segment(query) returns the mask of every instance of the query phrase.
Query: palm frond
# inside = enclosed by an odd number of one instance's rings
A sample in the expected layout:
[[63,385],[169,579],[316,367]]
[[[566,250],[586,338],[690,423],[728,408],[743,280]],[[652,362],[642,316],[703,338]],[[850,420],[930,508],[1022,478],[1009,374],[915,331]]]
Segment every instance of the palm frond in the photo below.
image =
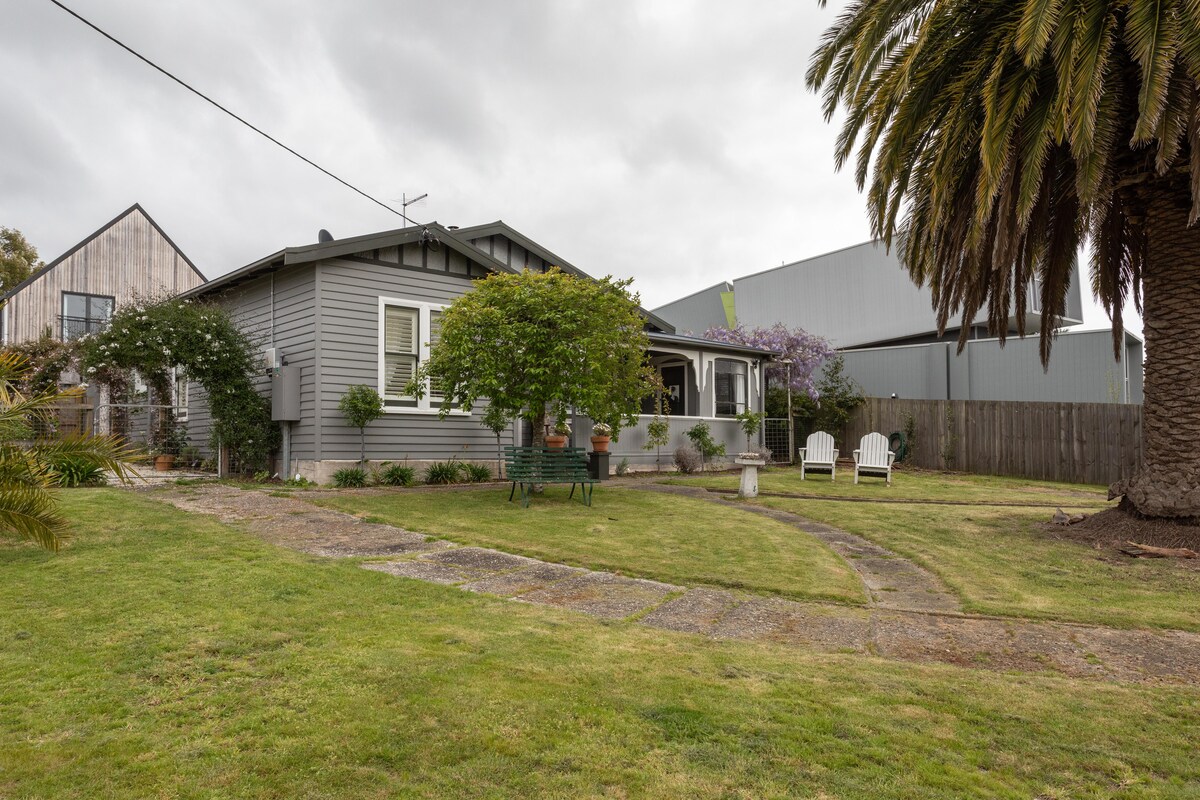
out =
[[67,522],[57,511],[57,504],[52,493],[42,486],[0,483],[0,532],[26,539],[56,553],[68,537],[66,532]]
[[1169,89],[1169,81],[1178,47],[1175,15],[1169,12],[1170,3],[1165,0],[1139,0],[1126,4],[1127,12],[1124,29],[1126,42],[1133,57],[1141,69],[1141,77],[1138,95],[1138,113],[1131,143],[1135,145],[1144,144],[1152,139],[1165,108]]
[[913,281],[931,288],[939,333],[957,316],[964,332],[984,312],[990,330],[1003,339],[1015,310],[1017,332],[1023,334],[1031,281],[1036,277],[1040,290],[1042,359],[1047,360],[1072,277],[1077,249],[1086,238],[1093,241],[1092,283],[1120,335],[1122,301],[1140,303],[1139,278],[1144,256],[1144,218],[1131,187],[1150,173],[1165,176],[1184,165],[1191,172],[1192,221],[1200,220],[1200,0],[857,0],[824,36],[807,75],[809,86],[821,91],[827,116],[843,105],[847,115],[834,154],[839,169],[853,159],[855,180],[865,192],[872,230],[889,248],[894,242]]

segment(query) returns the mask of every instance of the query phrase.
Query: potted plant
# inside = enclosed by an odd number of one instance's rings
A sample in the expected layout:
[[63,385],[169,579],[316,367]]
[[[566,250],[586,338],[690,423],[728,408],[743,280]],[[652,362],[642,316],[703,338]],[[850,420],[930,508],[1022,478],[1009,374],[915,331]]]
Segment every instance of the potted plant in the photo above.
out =
[[613,432],[612,425],[602,422],[598,422],[593,425],[593,430],[590,440],[594,452],[601,453],[607,453]]
[[167,431],[162,434],[157,444],[151,449],[150,453],[153,457],[155,471],[167,471],[173,468],[176,458],[187,446],[187,426],[172,423]]
[[153,448],[151,453],[155,470],[163,472],[171,470],[174,466],[175,454],[163,452],[157,448]]
[[550,448],[564,448],[571,433],[571,427],[568,421],[564,417],[560,416],[553,425],[551,434],[546,436],[546,446]]

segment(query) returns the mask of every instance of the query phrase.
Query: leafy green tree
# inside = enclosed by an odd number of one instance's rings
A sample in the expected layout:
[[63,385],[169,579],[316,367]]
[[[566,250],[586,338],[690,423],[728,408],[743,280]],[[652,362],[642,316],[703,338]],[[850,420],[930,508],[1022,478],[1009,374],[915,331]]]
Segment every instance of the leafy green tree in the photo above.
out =
[[535,445],[543,445],[547,414],[562,420],[571,406],[596,420],[635,422],[643,398],[659,389],[658,378],[645,359],[649,344],[636,297],[626,291],[630,281],[607,278],[596,280],[570,276],[555,268],[545,273],[494,274],[478,282],[472,291],[454,301],[441,315],[439,339],[405,391],[420,396],[429,378],[436,378],[443,395],[440,413],[445,417],[455,406],[468,410],[482,397],[509,418],[523,417],[531,423]]
[[360,430],[360,463],[366,464],[365,445],[365,429],[370,423],[384,415],[382,399],[376,390],[369,386],[363,384],[351,385],[339,401],[338,408],[350,425]]
[[873,232],[890,246],[895,243],[913,280],[931,286],[940,329],[961,314],[961,348],[977,313],[985,312],[992,334],[1004,338],[1012,315],[1023,335],[1031,290],[1040,294],[1042,361],[1047,362],[1080,245],[1090,243],[1092,288],[1114,322],[1114,347],[1122,349],[1122,305],[1129,296],[1141,304],[1145,326],[1144,468],[1129,481],[1113,487],[1141,513],[1152,516],[1200,516],[1200,360],[1194,356],[1200,328],[1200,181],[1200,5],[1189,0],[896,0],[892,2],[854,1],[825,35],[808,72],[809,87],[822,89],[827,118],[843,106],[846,118],[835,155],[839,167],[853,158],[859,188],[866,187]]
[[37,250],[25,238],[19,230],[4,227],[0,227],[0,295],[7,292],[45,266],[39,259]]
[[127,462],[135,454],[117,438],[109,436],[88,436],[41,440],[37,431],[53,430],[54,406],[79,394],[79,389],[60,391],[56,388],[34,394],[26,394],[19,388],[27,379],[28,365],[19,353],[0,353],[0,534],[26,539],[55,552],[66,538],[68,524],[58,511],[58,505],[51,488],[61,480],[55,466],[69,462],[81,470],[91,467],[110,470],[123,480],[128,476]]

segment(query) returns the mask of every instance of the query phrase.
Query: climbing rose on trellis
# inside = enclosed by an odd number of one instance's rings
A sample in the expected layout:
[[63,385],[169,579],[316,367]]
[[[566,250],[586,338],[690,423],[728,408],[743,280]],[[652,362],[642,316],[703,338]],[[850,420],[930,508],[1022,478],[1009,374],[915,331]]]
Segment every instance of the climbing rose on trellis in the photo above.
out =
[[766,375],[781,386],[786,386],[789,373],[787,362],[791,361],[790,378],[792,391],[806,394],[815,401],[820,398],[816,386],[817,374],[823,362],[836,352],[824,338],[808,333],[801,329],[790,329],[780,322],[770,327],[757,327],[749,329],[740,324],[733,328],[713,327],[704,332],[705,338],[715,341],[754,347],[771,351],[776,354],[776,360],[767,364]]

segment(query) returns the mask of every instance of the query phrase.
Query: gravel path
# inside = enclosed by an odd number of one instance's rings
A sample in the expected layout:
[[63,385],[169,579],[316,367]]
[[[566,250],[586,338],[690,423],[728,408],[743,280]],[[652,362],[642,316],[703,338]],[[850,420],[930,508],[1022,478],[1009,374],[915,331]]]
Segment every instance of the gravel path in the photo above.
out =
[[723,639],[772,642],[820,652],[852,652],[906,661],[951,663],[974,668],[1044,672],[1136,682],[1200,682],[1200,635],[1176,631],[1130,631],[1087,626],[968,616],[957,612],[958,602],[927,573],[858,537],[788,515],[783,519],[851,557],[871,592],[871,608],[791,601],[702,587],[688,587],[565,566],[478,547],[463,547],[391,526],[368,523],[348,514],[315,507],[298,499],[216,485],[154,489],[152,495],[189,512],[209,514],[278,545],[328,557],[369,557],[363,568],[535,604],[576,611],[605,619],[628,620],[644,626]]

